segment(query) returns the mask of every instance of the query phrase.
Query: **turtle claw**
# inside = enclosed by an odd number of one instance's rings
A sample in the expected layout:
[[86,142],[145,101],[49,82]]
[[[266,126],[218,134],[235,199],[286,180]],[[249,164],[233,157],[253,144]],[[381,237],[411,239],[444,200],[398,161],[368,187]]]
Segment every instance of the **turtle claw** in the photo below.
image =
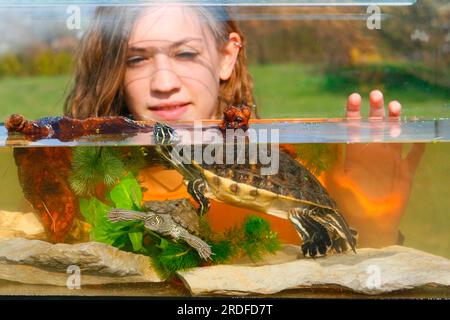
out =
[[336,235],[333,237],[332,244],[332,249],[337,253],[343,253],[350,250],[354,251],[356,253],[355,247],[356,245],[357,233],[354,229],[350,229],[350,231],[352,235],[352,240],[351,238],[352,243],[350,243],[345,239]]
[[199,255],[202,259],[207,261],[207,260],[211,259],[211,257],[213,254],[211,248],[212,247],[207,246],[203,246],[200,248],[196,248]]
[[331,242],[329,237],[326,231],[323,233],[314,233],[312,237],[303,243],[301,247],[302,248],[302,252],[304,256],[314,258],[318,257],[325,256],[331,246]]
[[304,213],[309,209],[293,209],[289,217],[303,241],[301,248],[304,256],[314,258],[319,256],[325,256],[329,250],[332,246],[332,242],[328,233],[325,227],[318,222],[311,218]]

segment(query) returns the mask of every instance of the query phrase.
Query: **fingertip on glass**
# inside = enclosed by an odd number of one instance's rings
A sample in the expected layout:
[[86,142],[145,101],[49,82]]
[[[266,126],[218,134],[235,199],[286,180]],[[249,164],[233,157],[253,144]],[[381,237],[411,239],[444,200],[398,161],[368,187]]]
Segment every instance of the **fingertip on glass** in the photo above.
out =
[[359,112],[361,105],[362,98],[361,97],[358,93],[352,93],[349,97],[347,103],[347,112]]
[[371,108],[382,108],[384,104],[384,102],[383,93],[379,90],[372,90],[369,96],[370,98],[370,104]]

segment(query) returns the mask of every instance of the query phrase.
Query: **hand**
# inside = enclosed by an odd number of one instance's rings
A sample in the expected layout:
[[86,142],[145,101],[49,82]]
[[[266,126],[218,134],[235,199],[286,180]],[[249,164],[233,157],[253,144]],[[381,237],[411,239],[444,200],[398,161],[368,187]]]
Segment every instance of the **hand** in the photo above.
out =
[[[417,143],[413,144],[407,156],[402,158],[403,143],[351,143],[346,145],[339,145],[337,161],[331,170],[324,174],[323,181],[331,196],[336,202],[339,209],[347,220],[350,226],[358,230],[359,234],[359,246],[380,247],[397,243],[399,222],[408,202],[415,171],[425,150],[424,144]],[[375,139],[380,133],[384,134],[385,121],[378,121],[385,117],[383,94],[379,91],[371,91],[370,96],[370,106],[369,119],[375,121]],[[359,140],[359,123],[361,106],[361,95],[354,93],[348,97],[346,112],[346,117],[354,123],[349,127],[350,139],[355,142]],[[401,106],[398,101],[393,101],[388,104],[389,116],[390,134],[399,134],[400,125],[395,120],[400,118]]]

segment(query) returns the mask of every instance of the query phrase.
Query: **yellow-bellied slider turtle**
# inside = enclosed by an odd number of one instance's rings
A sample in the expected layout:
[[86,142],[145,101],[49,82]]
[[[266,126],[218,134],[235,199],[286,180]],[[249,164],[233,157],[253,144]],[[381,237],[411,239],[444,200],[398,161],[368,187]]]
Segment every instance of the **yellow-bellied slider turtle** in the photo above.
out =
[[351,249],[355,252],[356,242],[356,231],[350,229],[345,220],[338,211],[334,202],[314,175],[286,152],[279,150],[279,169],[276,174],[263,176],[260,175],[261,164],[250,164],[248,160],[243,164],[211,164],[191,162],[187,163],[180,158],[175,159],[172,145],[177,139],[176,132],[170,127],[164,124],[156,123],[154,129],[154,136],[157,152],[174,166],[184,177],[188,187],[188,191],[199,205],[198,212],[203,215],[209,208],[209,198],[237,206],[271,214],[291,221],[303,241],[302,248],[302,253],[306,256],[314,257],[327,254],[329,251],[344,252]]

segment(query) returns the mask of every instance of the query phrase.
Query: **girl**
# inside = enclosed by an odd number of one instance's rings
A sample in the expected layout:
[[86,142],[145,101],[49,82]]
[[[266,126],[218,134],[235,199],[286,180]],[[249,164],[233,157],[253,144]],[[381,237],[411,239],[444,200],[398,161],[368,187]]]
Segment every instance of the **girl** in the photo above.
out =
[[243,37],[235,23],[229,19],[226,11],[219,7],[193,8],[171,5],[157,7],[144,8],[116,7],[101,7],[97,10],[94,22],[82,41],[75,76],[75,85],[66,102],[65,113],[76,118],[84,118],[94,116],[121,115],[131,116],[137,120],[181,120],[210,119],[222,115],[223,106],[231,103],[242,102],[253,105],[252,81],[248,71]]
[[[78,55],[74,86],[67,98],[65,106],[65,114],[75,118],[121,115],[131,117],[137,120],[183,120],[212,119],[221,117],[224,106],[242,103],[253,106],[252,81],[247,67],[245,38],[222,7],[189,7],[172,4],[151,7],[101,7],[97,9],[93,24],[83,38]],[[360,230],[360,244],[375,246],[391,244],[397,242],[398,224],[407,202],[413,174],[424,149],[414,147],[408,160],[401,159],[401,147],[361,146],[349,146],[346,150],[346,155],[331,171],[326,173],[321,179],[352,227]],[[148,191],[144,195],[146,200],[161,200],[186,197],[187,193],[181,177],[177,172],[156,166],[142,170],[141,182]],[[249,211],[213,202],[208,216],[213,230],[218,231],[232,226],[241,221]],[[299,238],[289,222],[266,215],[260,215],[270,221],[282,240],[298,244]],[[374,90],[370,95],[370,117],[384,118],[383,94]],[[358,94],[352,94],[347,100],[346,117],[360,118],[361,98]],[[377,157],[387,158],[402,175],[394,177],[386,174],[386,170],[378,165]],[[388,105],[390,117],[399,118],[402,107],[396,100]],[[401,195],[392,206],[384,202],[397,193]],[[374,215],[370,206],[362,205],[371,201],[380,208]],[[368,161],[354,160],[359,157],[349,158],[354,153]],[[353,189],[342,183],[349,180]],[[385,179],[373,179],[380,174]],[[393,189],[393,179],[399,180]]]

